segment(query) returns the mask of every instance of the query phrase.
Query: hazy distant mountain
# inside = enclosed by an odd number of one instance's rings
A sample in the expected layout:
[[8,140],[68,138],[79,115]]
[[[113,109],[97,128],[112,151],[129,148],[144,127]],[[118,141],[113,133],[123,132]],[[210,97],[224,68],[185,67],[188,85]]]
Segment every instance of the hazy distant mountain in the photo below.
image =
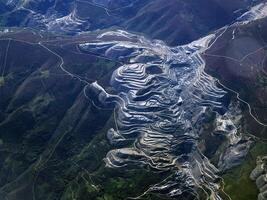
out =
[[2,11],[1,21],[4,26],[14,26],[31,27],[46,30],[71,34],[75,34],[82,31],[89,31],[106,28],[113,26],[118,26],[128,30],[143,33],[150,37],[163,40],[172,45],[183,44],[191,41],[231,22],[250,7],[258,1],[251,0],[238,0],[234,1],[216,0],[205,0],[201,1],[189,0],[190,1],[174,0],[167,1],[161,0],[133,0],[107,1],[79,0],[75,1],[71,0],[54,0],[44,1],[31,0],[27,1],[8,1],[0,7]]

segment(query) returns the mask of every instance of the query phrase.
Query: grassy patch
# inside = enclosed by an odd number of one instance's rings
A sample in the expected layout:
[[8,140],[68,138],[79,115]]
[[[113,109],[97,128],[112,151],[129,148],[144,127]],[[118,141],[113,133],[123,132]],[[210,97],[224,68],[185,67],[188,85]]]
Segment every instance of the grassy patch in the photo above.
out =
[[47,77],[48,79],[50,74],[49,70],[45,70],[40,72],[41,74],[41,78],[47,79]]
[[256,160],[258,156],[263,156],[267,154],[267,145],[263,143],[256,143],[256,144],[251,150],[244,163],[241,165],[229,171],[223,176],[225,183],[225,191],[232,199],[233,200],[255,200],[257,199],[258,191],[255,184],[252,180],[250,180],[249,176],[251,172],[256,166]]
[[0,76],[0,87],[4,86],[8,81],[13,79],[14,78],[12,73],[9,74],[5,76]]
[[48,106],[51,102],[55,101],[55,98],[49,94],[48,93],[44,93],[46,94],[43,94],[39,96],[37,96],[30,102],[29,107],[31,111],[35,114],[42,113],[42,110]]
[[2,87],[4,85],[5,81],[4,77],[2,76],[0,76],[0,87]]

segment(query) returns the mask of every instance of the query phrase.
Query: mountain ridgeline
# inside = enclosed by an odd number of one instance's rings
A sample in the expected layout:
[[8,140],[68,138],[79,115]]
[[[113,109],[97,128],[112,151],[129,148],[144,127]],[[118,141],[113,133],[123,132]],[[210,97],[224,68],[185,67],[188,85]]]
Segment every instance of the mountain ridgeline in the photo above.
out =
[[178,0],[48,0],[7,0],[0,3],[0,200],[120,200],[131,199],[154,200],[170,200],[174,199],[189,200],[197,199],[226,200],[264,200],[266,196],[265,164],[267,152],[266,138],[267,114],[266,106],[267,86],[266,44],[267,2],[254,0],[190,0],[186,1]]
[[48,1],[36,0],[30,0],[26,1],[20,0],[9,0],[0,4],[0,18],[2,26],[28,27],[70,34],[75,34],[85,31],[92,31],[100,29],[105,29],[114,26],[122,28],[126,30],[138,32],[146,35],[151,38],[164,40],[170,45],[186,44],[216,29],[233,22],[239,16],[260,0],[204,0],[200,1],[192,0],[185,1],[181,0],[172,0],[168,1],[162,0],[103,0],[99,1],[93,0],[52,0]]

